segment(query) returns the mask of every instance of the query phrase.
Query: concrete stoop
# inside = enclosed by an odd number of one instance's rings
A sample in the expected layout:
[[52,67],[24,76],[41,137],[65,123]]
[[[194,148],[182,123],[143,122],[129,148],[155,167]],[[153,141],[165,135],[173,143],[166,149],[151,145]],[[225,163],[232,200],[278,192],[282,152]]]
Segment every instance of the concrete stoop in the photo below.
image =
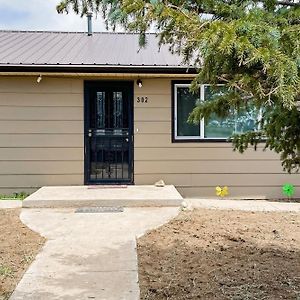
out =
[[161,207],[180,206],[183,199],[182,197],[173,185],[168,185],[163,187],[159,187],[147,185],[142,185],[138,186],[71,186],[59,186],[43,187],[28,197],[23,202],[23,208],[67,208],[90,207],[115,207],[119,206],[126,207]]

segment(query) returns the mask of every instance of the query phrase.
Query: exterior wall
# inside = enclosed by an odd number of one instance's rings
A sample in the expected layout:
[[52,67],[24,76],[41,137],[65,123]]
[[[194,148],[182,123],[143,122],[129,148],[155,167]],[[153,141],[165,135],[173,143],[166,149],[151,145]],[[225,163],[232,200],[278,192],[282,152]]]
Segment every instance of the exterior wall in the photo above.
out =
[[[36,77],[0,77],[0,194],[21,191],[32,191],[43,185],[79,185],[84,183],[83,94],[83,79],[45,78],[37,85]],[[135,85],[134,109],[135,127],[135,147],[134,152],[135,162],[135,184],[152,184],[162,178],[167,184],[174,184],[185,197],[214,196],[215,185],[228,185],[232,196],[273,196],[280,197],[282,184],[289,182],[297,186],[297,195],[300,196],[300,174],[288,175],[283,172],[277,155],[270,152],[248,150],[244,155],[233,152],[230,143],[171,143],[171,79],[143,79],[143,87],[139,88]],[[148,103],[137,103],[136,97],[148,97]]]
[[300,174],[289,175],[284,173],[277,155],[269,151],[249,149],[246,153],[240,154],[232,151],[231,143],[210,143],[206,142],[190,143],[171,143],[171,79],[149,79],[143,81],[143,88],[138,88],[135,84],[135,97],[148,96],[148,103],[137,103],[135,98],[135,184],[151,184],[162,178],[168,184],[174,184],[185,197],[215,197],[215,186],[220,185],[229,185],[231,196],[255,196],[280,197],[282,184],[289,182],[297,186],[297,195],[300,196]]
[[35,77],[0,77],[0,193],[9,193],[19,191],[32,191],[43,185],[53,185],[82,184],[84,171],[83,156],[83,81],[78,79],[55,79],[45,78],[38,84]]

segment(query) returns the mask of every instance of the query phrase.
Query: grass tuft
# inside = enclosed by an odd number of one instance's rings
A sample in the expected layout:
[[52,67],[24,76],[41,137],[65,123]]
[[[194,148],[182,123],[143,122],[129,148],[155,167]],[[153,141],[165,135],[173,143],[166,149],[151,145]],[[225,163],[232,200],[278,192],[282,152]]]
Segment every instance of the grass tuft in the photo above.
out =
[[10,194],[4,195],[6,194],[0,194],[0,200],[23,200],[31,194],[29,194],[25,192],[15,192],[17,193]]
[[0,276],[5,278],[8,277],[13,277],[13,275],[14,271],[9,267],[4,265],[0,265]]

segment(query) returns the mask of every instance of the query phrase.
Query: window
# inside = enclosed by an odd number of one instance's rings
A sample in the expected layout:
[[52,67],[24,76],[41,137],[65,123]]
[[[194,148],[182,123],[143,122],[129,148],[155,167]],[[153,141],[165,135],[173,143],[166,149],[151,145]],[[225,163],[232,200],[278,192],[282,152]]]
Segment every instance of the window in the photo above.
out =
[[173,110],[174,122],[173,126],[174,132],[174,140],[177,141],[191,140],[189,141],[200,140],[225,140],[233,134],[256,130],[256,124],[259,117],[259,112],[255,108],[241,114],[237,114],[237,112],[233,111],[231,116],[225,119],[221,119],[214,115],[206,122],[202,119],[199,125],[191,124],[187,122],[189,115],[200,101],[211,101],[215,96],[224,92],[225,87],[222,85],[215,87],[208,85],[201,85],[198,93],[190,93],[190,83],[174,83],[174,105]]

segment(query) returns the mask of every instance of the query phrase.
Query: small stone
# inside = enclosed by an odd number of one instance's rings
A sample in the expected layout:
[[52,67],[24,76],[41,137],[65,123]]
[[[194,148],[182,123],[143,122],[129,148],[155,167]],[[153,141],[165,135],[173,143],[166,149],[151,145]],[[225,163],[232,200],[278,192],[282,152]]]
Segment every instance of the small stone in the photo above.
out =
[[158,181],[154,184],[156,187],[164,187],[165,185],[164,181],[162,180],[160,180]]
[[188,207],[188,206],[187,202],[183,201],[181,204],[182,208],[184,208],[184,209]]

